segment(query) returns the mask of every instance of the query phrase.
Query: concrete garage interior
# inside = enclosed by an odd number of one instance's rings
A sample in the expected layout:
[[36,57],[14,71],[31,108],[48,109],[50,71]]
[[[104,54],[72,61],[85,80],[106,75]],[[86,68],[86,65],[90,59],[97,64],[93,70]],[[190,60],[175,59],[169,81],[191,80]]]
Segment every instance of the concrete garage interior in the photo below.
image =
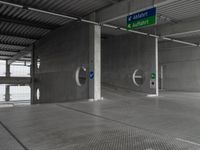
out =
[[[7,150],[200,150],[200,45],[199,41],[200,35],[199,21],[200,17],[200,0],[194,0],[34,0],[0,0],[0,7],[0,141],[0,150]],[[130,16],[150,9],[156,9],[156,24],[131,30],[127,28],[127,20]]]

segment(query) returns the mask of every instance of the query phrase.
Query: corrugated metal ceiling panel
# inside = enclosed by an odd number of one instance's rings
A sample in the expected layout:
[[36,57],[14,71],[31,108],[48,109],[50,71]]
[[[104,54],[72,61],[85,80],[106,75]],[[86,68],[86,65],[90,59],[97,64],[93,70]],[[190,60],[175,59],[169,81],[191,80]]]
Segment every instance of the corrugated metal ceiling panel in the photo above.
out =
[[109,0],[8,0],[6,1],[10,2],[23,5],[41,9],[46,10],[47,10],[59,13],[68,14],[69,16],[69,14],[81,17],[96,10],[109,5],[112,4]]
[[2,32],[5,33],[10,33],[18,35],[18,34],[27,36],[29,35],[33,35],[31,36],[37,37],[38,35],[43,36],[49,32],[51,30],[37,28],[23,25],[16,24],[4,22],[1,22],[0,25],[0,30],[2,34]]
[[15,45],[25,45],[26,46],[31,44],[35,42],[36,40],[24,38],[16,37],[12,36],[2,35],[0,33],[0,41],[3,43],[7,43]]
[[0,49],[0,55],[7,56],[12,56],[17,54],[18,52],[5,51],[1,51]]
[[181,21],[181,20],[193,17],[199,16],[200,14],[200,0],[178,0],[172,3],[169,3],[169,4],[158,7],[158,11],[159,13],[165,15],[163,16],[168,16],[169,18],[173,18],[172,19]]
[[[111,0],[5,0],[3,1],[19,4],[53,12],[69,15],[75,16],[82,17],[94,11],[112,4]],[[4,34],[7,36],[0,36],[0,41],[5,43],[18,44],[22,44],[26,45],[31,44],[35,41],[29,39],[25,40],[25,39],[19,37],[40,38],[52,30],[42,28],[25,25],[18,23],[12,23],[8,21],[1,20],[0,27],[0,34]],[[177,1],[158,7],[158,24],[162,24],[164,23],[181,21],[181,20],[193,17],[200,16],[200,0],[177,0]],[[49,15],[18,8],[11,6],[0,4],[0,18],[4,18],[12,20],[13,19],[22,21],[26,21],[31,23],[40,24],[40,23],[45,24],[49,26],[60,26],[70,21],[70,20],[54,16]],[[113,23],[118,24],[126,26],[126,22],[123,18],[122,21],[117,21]],[[15,35],[15,37],[8,36],[10,35]],[[1,47],[2,44],[0,44],[0,49],[5,47]],[[14,48],[10,45],[11,50]]]
[[[42,37],[52,30],[39,27],[34,27],[34,24],[44,24],[49,27],[54,26],[60,26],[70,21],[68,19],[62,18],[55,16],[40,13],[7,5],[3,4],[0,4],[0,34],[4,34],[0,36],[0,49],[9,50],[15,50],[17,49],[20,50],[24,48],[15,45],[28,45],[33,43],[37,39]],[[75,16],[82,17],[96,10],[112,4],[111,0],[4,0],[5,2],[9,2],[40,9],[58,13]],[[34,23],[33,25],[25,24],[23,26],[23,21],[30,23]],[[5,45],[5,43],[10,43],[10,45]],[[16,22],[12,22],[13,19]]]
[[50,26],[53,25],[61,25],[70,20],[54,16],[46,14],[42,14],[37,12],[30,11],[25,9],[21,9],[16,7],[5,5],[0,5],[0,12],[1,16],[11,18],[9,19],[16,18],[14,19],[24,20],[32,22],[43,22],[49,24]]
[[3,50],[8,50],[12,51],[15,50],[13,51],[18,50],[22,50],[26,47],[20,46],[10,45],[4,44],[0,44],[0,49]]

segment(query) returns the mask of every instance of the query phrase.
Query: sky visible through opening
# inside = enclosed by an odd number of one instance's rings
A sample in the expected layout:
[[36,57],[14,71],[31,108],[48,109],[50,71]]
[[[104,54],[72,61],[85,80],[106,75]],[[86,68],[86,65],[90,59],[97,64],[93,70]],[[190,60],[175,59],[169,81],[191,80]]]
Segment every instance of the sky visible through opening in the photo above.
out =
[[[28,86],[23,86],[13,85],[11,86],[10,87],[10,95],[11,101],[26,100],[30,100],[30,87]],[[14,77],[30,77],[30,64],[28,61],[27,63],[21,62],[15,62],[17,63],[13,63],[10,67],[10,71],[11,75],[9,76]],[[5,77],[6,69],[6,61],[0,60],[0,77]],[[5,101],[6,84],[0,84],[0,101]]]

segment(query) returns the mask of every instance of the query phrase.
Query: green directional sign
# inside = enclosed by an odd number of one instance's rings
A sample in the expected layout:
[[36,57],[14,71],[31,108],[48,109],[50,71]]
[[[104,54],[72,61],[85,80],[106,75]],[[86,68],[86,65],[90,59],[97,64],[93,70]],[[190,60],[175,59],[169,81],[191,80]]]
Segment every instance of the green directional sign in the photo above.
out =
[[151,79],[156,79],[156,74],[154,73],[151,74]]
[[155,7],[135,14],[129,15],[127,18],[127,29],[130,30],[138,29],[144,27],[150,26],[151,25],[155,25],[157,22],[156,12],[156,8]]

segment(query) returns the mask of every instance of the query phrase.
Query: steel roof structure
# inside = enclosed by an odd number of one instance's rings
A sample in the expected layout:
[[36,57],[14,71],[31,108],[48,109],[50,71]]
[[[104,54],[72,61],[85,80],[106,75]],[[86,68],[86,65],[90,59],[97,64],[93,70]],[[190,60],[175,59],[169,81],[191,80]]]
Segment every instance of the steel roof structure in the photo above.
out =
[[[13,6],[1,3],[0,4],[0,59],[9,59],[13,57],[16,53],[29,46],[38,40],[51,31],[69,22],[69,19],[63,19],[63,18],[31,11],[24,8],[23,9]],[[41,8],[45,10],[49,10],[53,12],[58,12],[64,14],[68,14],[79,17],[83,17],[95,11],[119,2],[116,0],[72,0],[74,1],[68,0],[30,0],[26,1],[20,0],[8,0],[4,2],[9,2],[22,5],[26,7],[26,6],[30,6],[36,8]],[[21,60],[31,60],[25,57]]]
[[[101,19],[101,15],[104,10],[111,10],[117,6],[126,6],[128,11],[128,0],[62,0],[5,0],[0,2],[0,59],[11,59],[17,55],[18,53],[31,45],[53,30],[54,30],[69,22],[70,19],[60,17],[48,14],[32,11],[25,8],[30,7],[56,13],[82,18],[94,12],[99,12]],[[160,27],[164,26],[174,26],[181,25],[183,21],[200,16],[200,1],[196,0],[156,0],[161,2],[150,4],[148,7],[156,6],[158,10],[158,25],[154,26],[159,29]],[[191,29],[188,29],[187,32],[173,32],[169,34],[169,37],[179,38],[183,38],[188,36],[192,36],[199,37],[200,33],[197,29],[190,26]],[[107,21],[111,24],[126,27],[126,13],[124,16],[115,18]],[[26,54],[21,60],[30,60],[30,55]],[[102,32],[105,34],[112,34],[113,32],[108,31],[107,29]],[[15,4],[23,5],[23,8],[16,7]],[[135,12],[130,9],[127,13],[131,13]],[[6,4],[6,2],[12,3],[13,5]],[[162,29],[159,34],[163,33]],[[169,33],[166,30],[167,35]],[[132,5],[135,6],[134,2]]]

